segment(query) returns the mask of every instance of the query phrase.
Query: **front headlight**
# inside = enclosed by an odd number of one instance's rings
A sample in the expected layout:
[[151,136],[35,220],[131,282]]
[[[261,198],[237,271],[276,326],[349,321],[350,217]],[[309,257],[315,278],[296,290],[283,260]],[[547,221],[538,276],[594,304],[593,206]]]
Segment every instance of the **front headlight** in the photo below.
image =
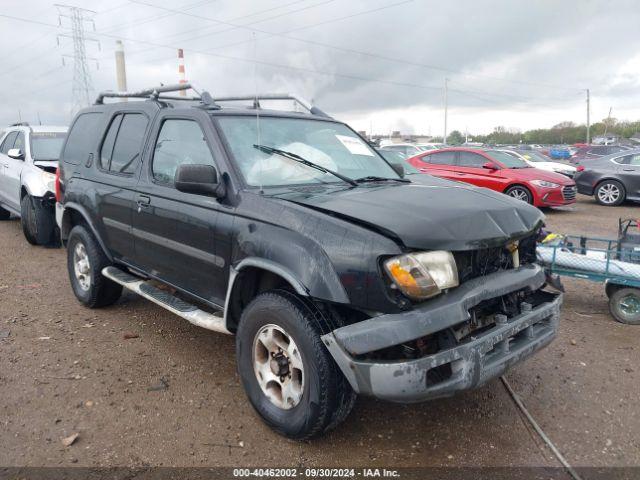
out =
[[532,180],[531,183],[537,186],[547,188],[556,188],[560,186],[560,185],[555,183],[543,180]]
[[459,282],[457,268],[453,255],[447,251],[432,251],[430,252],[418,252],[394,257],[384,262],[384,268],[391,278],[394,285],[408,297],[415,300],[423,300],[435,296],[445,289],[457,286]]

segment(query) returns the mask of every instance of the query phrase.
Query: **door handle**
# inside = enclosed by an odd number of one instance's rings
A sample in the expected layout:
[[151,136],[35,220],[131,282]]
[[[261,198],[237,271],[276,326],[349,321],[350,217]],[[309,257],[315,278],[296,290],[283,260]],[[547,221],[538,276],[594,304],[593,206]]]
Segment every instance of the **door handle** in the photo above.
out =
[[144,195],[140,195],[137,199],[137,205],[140,207],[145,207],[149,205],[150,205],[151,200],[150,197]]
[[631,168],[627,168],[623,169],[623,171],[635,171],[635,169]]

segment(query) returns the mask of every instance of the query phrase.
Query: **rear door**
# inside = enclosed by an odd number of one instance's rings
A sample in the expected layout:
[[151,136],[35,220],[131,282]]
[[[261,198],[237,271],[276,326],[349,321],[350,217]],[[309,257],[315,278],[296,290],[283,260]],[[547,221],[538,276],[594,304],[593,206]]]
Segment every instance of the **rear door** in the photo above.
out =
[[104,133],[98,148],[94,179],[96,194],[99,199],[96,203],[103,228],[104,239],[115,257],[127,263],[134,263],[134,247],[132,231],[132,219],[134,207],[134,191],[137,185],[146,132],[150,121],[149,117],[141,111],[125,111],[114,113]]
[[640,154],[631,154],[615,160],[620,163],[616,168],[618,172],[618,175],[623,182],[628,195],[636,198],[640,197]]
[[420,160],[411,163],[423,173],[428,173],[435,176],[451,180],[460,180],[456,173],[456,160],[458,151],[443,151],[441,152],[436,152],[420,157]]
[[10,165],[9,160],[10,160],[7,154],[9,149],[13,148],[14,143],[18,134],[18,131],[8,132],[0,146],[0,202],[6,205],[11,205],[14,209],[13,204],[10,200],[11,197],[8,177],[6,172]]
[[219,224],[229,218],[220,211],[224,209],[215,197],[178,192],[174,185],[175,173],[180,164],[204,164],[214,166],[220,175],[221,150],[212,130],[210,120],[204,112],[195,110],[191,113],[178,115],[165,110],[154,124],[149,151],[145,158],[146,165],[140,179],[133,222],[134,230],[136,258],[143,270],[166,282],[214,304],[223,305],[226,290],[228,266],[226,262],[227,255],[217,255],[216,241]]

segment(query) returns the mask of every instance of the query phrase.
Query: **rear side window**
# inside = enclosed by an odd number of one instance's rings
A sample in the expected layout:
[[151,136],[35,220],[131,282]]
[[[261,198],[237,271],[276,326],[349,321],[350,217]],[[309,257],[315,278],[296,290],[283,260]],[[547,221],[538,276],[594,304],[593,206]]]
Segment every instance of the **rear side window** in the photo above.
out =
[[173,184],[177,167],[182,164],[204,164],[216,167],[213,157],[204,137],[204,133],[196,121],[182,119],[167,119],[163,124],[157,139],[154,151],[152,169],[153,178],[161,183]]
[[87,160],[88,156],[93,150],[98,125],[101,120],[102,113],[98,112],[91,112],[79,115],[71,128],[62,156],[63,161],[70,164],[77,165]]
[[455,163],[456,152],[452,151],[447,151],[445,152],[440,152],[431,154],[424,157],[423,156],[423,160],[427,162],[432,164],[445,165],[454,165]]
[[0,152],[6,155],[11,148],[13,148],[14,143],[18,133],[18,132],[13,131],[15,132],[11,132],[7,135],[0,148]]
[[130,174],[134,173],[140,161],[141,151],[145,137],[148,120],[145,115],[136,113],[118,114],[113,120],[105,137],[101,150],[100,157],[100,165],[102,169],[117,173]]

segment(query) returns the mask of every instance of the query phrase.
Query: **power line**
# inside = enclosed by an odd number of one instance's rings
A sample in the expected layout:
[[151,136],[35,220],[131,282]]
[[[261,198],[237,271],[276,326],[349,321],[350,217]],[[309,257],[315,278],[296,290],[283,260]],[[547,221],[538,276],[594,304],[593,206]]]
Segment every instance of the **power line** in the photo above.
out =
[[[248,63],[257,63],[265,66],[282,69],[311,73],[324,76],[328,76],[379,83],[394,86],[406,87],[426,90],[441,91],[441,87],[388,80],[384,80],[371,78],[355,75],[321,71],[310,68],[279,64],[275,63],[221,54],[195,49],[188,49],[192,53],[199,54],[212,57]],[[124,38],[119,36],[96,32],[96,34],[109,38],[120,39],[128,42],[144,44],[157,48],[164,48],[174,50],[179,47],[150,41]],[[55,27],[53,25],[43,22],[23,18],[5,14],[0,14],[1,17],[24,22],[38,24],[49,27]],[[463,94],[471,95],[483,92],[468,92],[464,90],[449,90],[451,91]],[[369,13],[367,12],[359,12],[358,14]],[[346,17],[341,17],[340,20],[344,19]],[[380,8],[372,10],[379,10]]]
[[[339,51],[346,53],[376,58],[395,63],[405,64],[407,65],[466,76],[472,76],[478,78],[485,78],[489,80],[511,82],[509,83],[565,90],[578,90],[574,87],[570,88],[534,82],[502,78],[476,74],[472,74],[443,67],[413,61],[404,59],[400,59],[378,54],[334,45],[312,40],[305,39],[288,35],[290,33],[300,29],[294,29],[284,33],[275,33],[251,27],[252,23],[243,25],[239,25],[231,22],[182,11],[178,9],[174,9],[156,5],[140,0],[130,0],[134,3],[147,6],[169,12],[212,22],[231,27],[230,29],[217,31],[213,33],[221,33],[236,29],[242,29],[258,33],[265,34],[267,39],[275,36],[311,45],[318,46]],[[215,49],[226,48],[248,42],[252,40],[246,40],[235,43],[224,45]],[[393,6],[414,1],[412,0],[406,0],[393,5]],[[201,37],[191,37],[186,40],[193,40]],[[323,25],[322,22],[313,26]],[[379,9],[388,8],[390,7],[384,6]],[[349,16],[343,18],[349,18]]]

